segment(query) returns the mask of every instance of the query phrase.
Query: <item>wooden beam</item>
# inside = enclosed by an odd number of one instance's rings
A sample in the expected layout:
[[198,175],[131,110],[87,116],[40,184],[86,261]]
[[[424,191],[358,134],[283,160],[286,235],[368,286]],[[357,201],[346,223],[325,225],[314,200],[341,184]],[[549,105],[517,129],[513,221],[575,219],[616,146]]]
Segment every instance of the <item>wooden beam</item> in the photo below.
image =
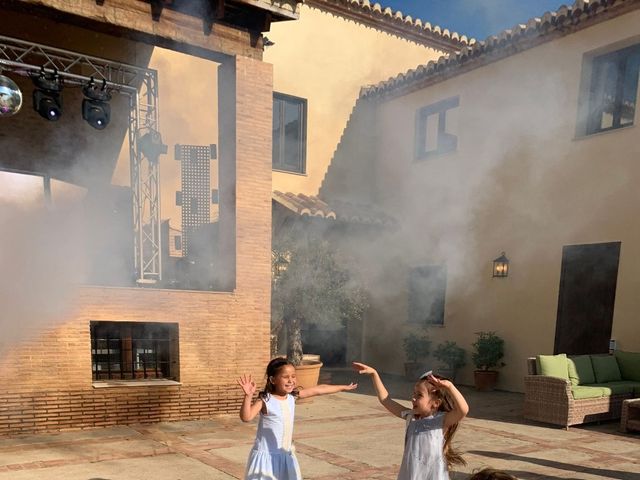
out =
[[153,20],[157,22],[159,22],[164,6],[164,4],[163,0],[150,0],[151,10],[151,15]]
[[202,8],[203,22],[203,31],[205,35],[210,35],[213,27],[213,23],[224,18],[225,12],[225,0],[202,0],[203,2]]

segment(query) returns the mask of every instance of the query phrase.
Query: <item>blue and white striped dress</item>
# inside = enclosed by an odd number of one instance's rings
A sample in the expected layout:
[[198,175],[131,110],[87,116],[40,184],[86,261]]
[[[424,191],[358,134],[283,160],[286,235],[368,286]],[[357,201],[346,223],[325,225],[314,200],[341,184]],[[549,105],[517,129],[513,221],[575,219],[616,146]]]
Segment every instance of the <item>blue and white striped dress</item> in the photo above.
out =
[[397,479],[402,480],[448,480],[449,478],[446,461],[444,457],[443,448],[444,441],[443,428],[445,412],[437,412],[433,415],[424,418],[416,419],[411,410],[402,411],[402,416],[406,421],[405,447],[401,467]]
[[267,413],[261,413],[255,441],[249,457],[245,479],[250,480],[301,480],[302,478],[292,442],[293,427],[295,410],[295,398],[291,395],[287,395],[286,399],[280,400],[269,394],[267,401],[263,399]]

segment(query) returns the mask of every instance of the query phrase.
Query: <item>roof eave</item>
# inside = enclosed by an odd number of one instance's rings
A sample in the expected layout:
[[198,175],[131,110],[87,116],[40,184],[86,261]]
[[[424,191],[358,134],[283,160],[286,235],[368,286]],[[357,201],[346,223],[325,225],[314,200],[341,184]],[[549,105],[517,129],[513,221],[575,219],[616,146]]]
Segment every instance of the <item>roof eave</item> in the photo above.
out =
[[414,20],[409,16],[405,16],[400,12],[393,12],[389,9],[382,10],[371,7],[366,3],[367,8],[358,3],[354,3],[348,0],[306,0],[305,4],[312,8],[316,8],[358,23],[384,31],[392,35],[412,41],[418,44],[433,48],[448,53],[455,52],[466,46],[471,42],[463,35],[443,29],[437,26],[433,27],[428,23],[423,24],[419,19]]

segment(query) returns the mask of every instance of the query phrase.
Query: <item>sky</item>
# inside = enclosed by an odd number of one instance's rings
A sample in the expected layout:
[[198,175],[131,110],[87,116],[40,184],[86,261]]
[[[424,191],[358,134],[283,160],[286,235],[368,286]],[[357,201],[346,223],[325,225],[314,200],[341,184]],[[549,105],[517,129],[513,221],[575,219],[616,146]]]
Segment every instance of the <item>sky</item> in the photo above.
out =
[[424,0],[374,0],[384,7],[390,7],[394,10],[400,10],[403,14],[429,22],[478,40],[483,40],[487,37],[512,27],[517,24],[522,23],[533,17],[538,17],[547,11],[556,11],[562,4],[571,5],[574,0]]

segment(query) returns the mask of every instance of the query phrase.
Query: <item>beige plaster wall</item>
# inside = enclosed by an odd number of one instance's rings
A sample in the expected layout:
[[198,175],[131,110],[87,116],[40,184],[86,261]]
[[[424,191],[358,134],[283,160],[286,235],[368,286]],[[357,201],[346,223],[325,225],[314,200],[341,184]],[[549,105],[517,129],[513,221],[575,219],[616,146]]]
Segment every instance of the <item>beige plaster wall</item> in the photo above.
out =
[[[407,325],[407,270],[413,266],[446,263],[448,274],[444,326],[428,329],[435,345],[444,339],[453,339],[470,352],[477,330],[495,330],[506,340],[506,352],[498,388],[521,392],[526,356],[553,353],[562,252],[564,245],[622,241],[612,336],[623,350],[640,351],[639,311],[640,263],[640,225],[636,220],[640,204],[636,180],[640,172],[639,113],[636,107],[636,126],[586,137],[576,136],[579,90],[584,54],[639,40],[640,11],[635,11],[380,105],[377,114],[376,194],[384,207],[401,220],[401,227],[377,255],[384,260],[375,283],[373,310],[368,319],[365,359],[400,374],[403,367],[402,337],[413,329]],[[419,108],[459,94],[461,105],[447,116],[448,130],[458,136],[458,151],[419,161],[413,161],[415,114]],[[504,250],[512,263],[508,279],[494,279],[491,275],[491,262]],[[473,383],[470,361],[459,379],[463,383]]]
[[439,57],[440,53],[425,47],[303,5],[299,21],[274,23],[267,37],[276,44],[265,49],[264,60],[274,65],[274,91],[308,99],[308,112],[306,174],[300,175],[273,171],[273,190],[316,194],[362,86],[378,82]]

